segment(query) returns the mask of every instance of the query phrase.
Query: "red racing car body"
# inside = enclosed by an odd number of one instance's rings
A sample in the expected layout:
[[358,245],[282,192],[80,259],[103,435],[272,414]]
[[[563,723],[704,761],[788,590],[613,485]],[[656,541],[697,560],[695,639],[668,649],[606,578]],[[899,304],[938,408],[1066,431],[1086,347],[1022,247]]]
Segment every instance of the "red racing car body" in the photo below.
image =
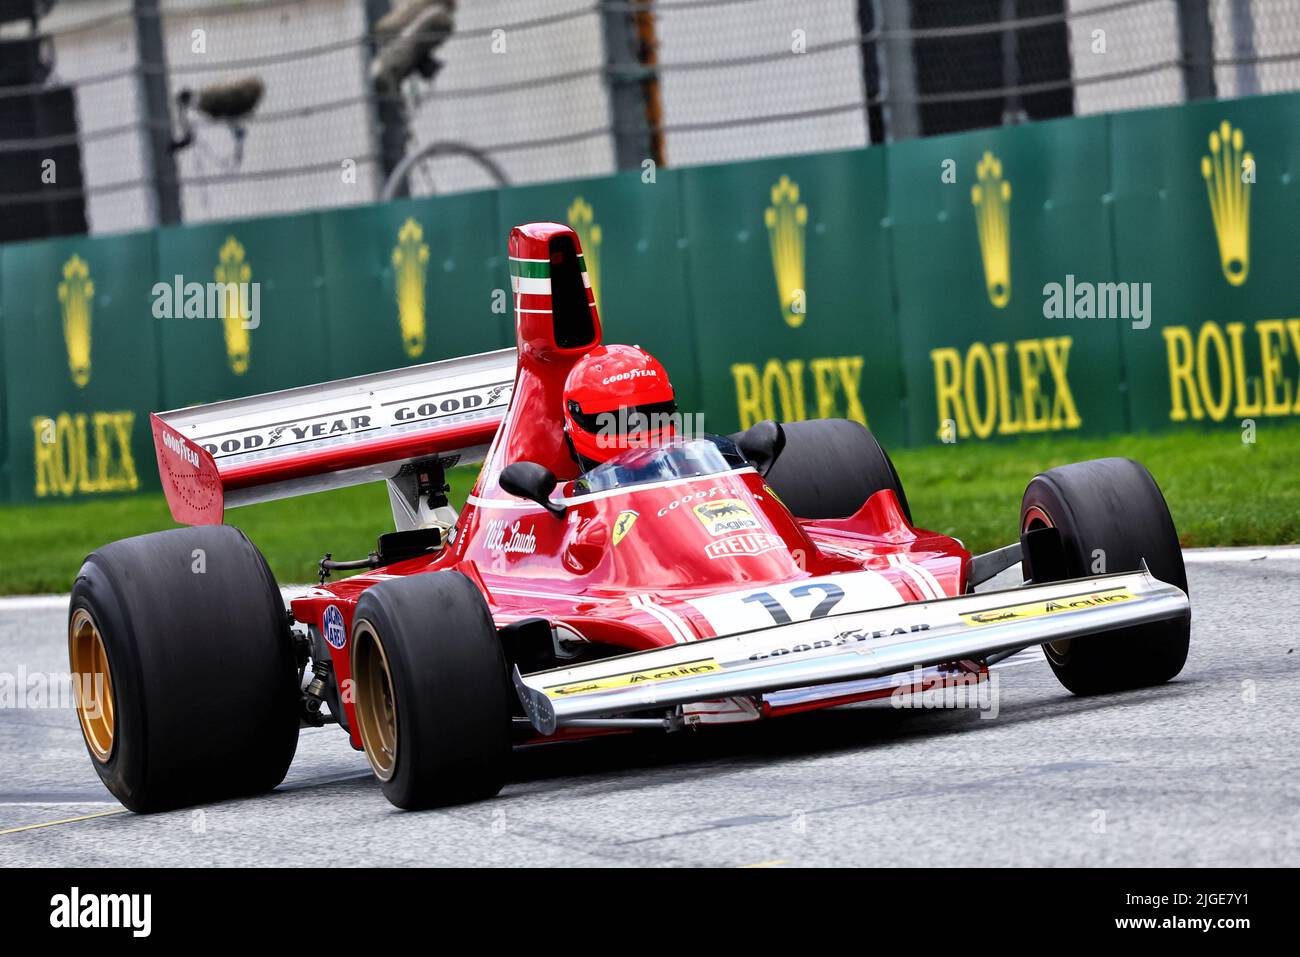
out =
[[[562,389],[569,368],[602,341],[601,326],[577,237],[569,227],[546,223],[516,227],[508,243],[518,332],[516,349],[155,415],[152,424],[164,489],[178,522],[219,527],[228,507],[359,482],[387,480],[397,528],[360,562],[322,561],[323,570],[363,568],[360,574],[308,588],[292,598],[290,620],[279,636],[249,639],[250,656],[279,641],[295,649],[294,726],[336,720],[365,753],[393,803],[409,808],[485,796],[502,786],[510,745],[632,730],[747,721],[900,693],[943,675],[979,680],[998,657],[1040,643],[1065,684],[1082,693],[1164,680],[1182,667],[1189,611],[1181,559],[1161,494],[1142,467],[1113,458],[1043,473],[1027,491],[1017,542],[974,558],[957,539],[915,527],[893,465],[864,427],[849,422],[763,423],[731,438],[687,431],[655,448],[630,449],[583,473],[563,440]],[[120,542],[91,556],[75,590],[70,635],[75,670],[99,641],[116,692],[148,684],[122,672],[152,638],[138,615],[127,625],[94,592],[96,574],[129,561]],[[192,800],[197,792],[116,765],[125,725],[105,733],[83,714],[88,744],[106,782],[127,804],[145,809]],[[1118,530],[1081,503],[1119,486],[1141,490]],[[482,461],[473,490],[458,515],[445,502],[445,468]],[[974,586],[1024,558],[1027,584],[1013,591],[974,593]],[[243,614],[237,600],[172,582],[217,616]],[[189,551],[198,528],[159,533],[150,549]],[[1099,541],[1113,551],[1115,563],[1101,570],[1083,563]],[[287,712],[257,699],[257,722],[287,722]],[[1158,646],[1164,657],[1139,669],[1128,661]],[[278,751],[255,780],[264,786],[284,758]],[[121,608],[146,603],[133,595],[115,595]],[[1084,645],[1110,648],[1107,656],[1083,655]],[[218,621],[214,642],[237,626]],[[259,583],[231,587],[264,595]]]

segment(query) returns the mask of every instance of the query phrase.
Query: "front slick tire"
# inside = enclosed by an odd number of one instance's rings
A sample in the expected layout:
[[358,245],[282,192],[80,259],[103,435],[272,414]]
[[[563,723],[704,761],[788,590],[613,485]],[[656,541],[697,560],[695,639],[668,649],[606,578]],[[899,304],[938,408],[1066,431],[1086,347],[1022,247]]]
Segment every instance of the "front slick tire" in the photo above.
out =
[[294,756],[299,732],[299,678],[287,617],[278,588],[259,550],[237,529],[226,525],[169,530],[117,541],[95,551],[85,561],[72,588],[69,619],[69,649],[83,734],[96,771],[113,795],[132,811],[151,812],[269,791],[282,781]]
[[358,601],[351,634],[351,657],[357,719],[366,754],[388,800],[399,808],[411,810],[476,801],[496,795],[505,783],[511,749],[511,688],[500,641],[482,594],[468,578],[457,572],[434,572],[385,581],[368,588]]
[[[1100,560],[1105,573],[1137,571],[1144,559],[1152,576],[1188,592],[1187,579],[1178,536],[1161,491],[1145,467],[1130,459],[1108,458],[1055,467],[1035,477],[1027,488],[1021,504],[1021,535],[1039,527],[1056,527],[1063,551],[1060,578],[1079,578],[1093,574]],[[1117,630],[1101,635],[1043,645],[1048,662],[1063,686],[1076,695],[1092,695],[1155,685],[1170,680],[1182,670],[1189,650],[1190,616]],[[1025,560],[1026,576],[1041,584],[1042,579]]]

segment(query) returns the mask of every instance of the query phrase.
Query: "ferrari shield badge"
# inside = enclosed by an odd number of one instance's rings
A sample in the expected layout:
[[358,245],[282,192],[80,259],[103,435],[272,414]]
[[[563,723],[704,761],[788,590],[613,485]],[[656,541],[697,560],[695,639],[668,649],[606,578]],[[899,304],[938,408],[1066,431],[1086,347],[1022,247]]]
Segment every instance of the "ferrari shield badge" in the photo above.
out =
[[634,510],[625,510],[620,512],[615,521],[612,539],[613,546],[617,546],[621,541],[629,532],[639,516],[638,512]]

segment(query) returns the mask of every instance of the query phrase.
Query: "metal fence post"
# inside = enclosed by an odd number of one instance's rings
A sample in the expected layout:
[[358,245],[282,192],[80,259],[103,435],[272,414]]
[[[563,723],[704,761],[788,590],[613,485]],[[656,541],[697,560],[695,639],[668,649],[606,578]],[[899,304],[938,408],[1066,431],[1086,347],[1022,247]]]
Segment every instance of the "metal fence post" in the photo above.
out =
[[917,86],[910,31],[911,21],[908,0],[878,0],[880,6],[878,22],[882,25],[885,69],[885,121],[888,139],[894,141],[916,138],[920,134],[919,105],[917,101]]
[[1254,35],[1255,25],[1251,3],[1245,0],[1230,5],[1233,36],[1233,57],[1236,61],[1235,73],[1237,85],[1235,96],[1251,96],[1260,93],[1257,72],[1258,53],[1255,46]]
[[[401,101],[399,90],[388,90],[370,79],[369,66],[377,51],[375,24],[388,13],[391,5],[389,0],[365,0],[365,18],[367,33],[365,48],[367,52],[363,72],[371,99],[372,120],[382,173],[378,182],[385,184],[404,159],[410,137],[405,103]],[[404,178],[395,188],[394,197],[404,197],[410,194]]]
[[145,153],[154,202],[155,222],[160,225],[180,223],[182,219],[177,170],[172,150],[173,134],[171,119],[171,102],[159,0],[133,0],[134,28],[139,60],[138,67],[139,96],[144,107]]
[[1177,5],[1181,62],[1185,100],[1210,99],[1215,98],[1216,92],[1213,63],[1213,36],[1209,14],[1209,0],[1181,0]]
[[616,168],[621,169],[636,169],[648,158],[661,166],[664,162],[659,103],[658,79],[653,69],[654,55],[654,35],[653,12],[637,10],[628,0],[607,0],[601,4],[605,45],[606,70],[613,132]]

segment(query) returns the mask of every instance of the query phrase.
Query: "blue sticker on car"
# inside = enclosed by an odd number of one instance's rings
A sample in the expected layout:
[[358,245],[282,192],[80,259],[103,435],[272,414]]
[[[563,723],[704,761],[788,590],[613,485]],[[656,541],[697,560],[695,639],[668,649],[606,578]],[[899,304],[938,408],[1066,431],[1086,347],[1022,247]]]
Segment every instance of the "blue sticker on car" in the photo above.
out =
[[322,619],[322,629],[325,640],[332,647],[340,650],[346,645],[347,635],[342,613],[336,605],[329,605],[324,612]]

